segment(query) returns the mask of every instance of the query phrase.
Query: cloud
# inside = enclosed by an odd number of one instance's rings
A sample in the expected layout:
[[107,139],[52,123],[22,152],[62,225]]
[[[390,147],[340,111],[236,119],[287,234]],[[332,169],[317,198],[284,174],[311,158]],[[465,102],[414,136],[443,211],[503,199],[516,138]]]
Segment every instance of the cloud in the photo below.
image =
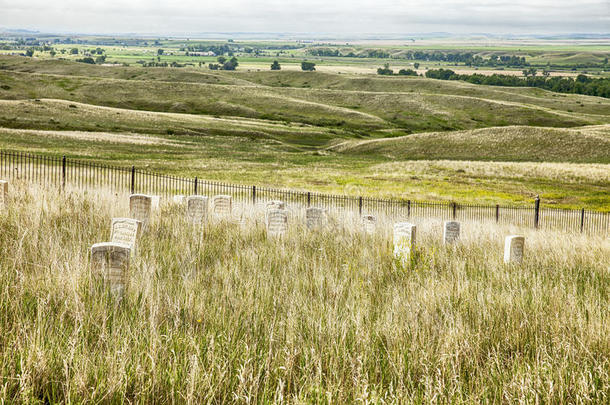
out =
[[540,0],[487,1],[483,0],[376,0],[334,0],[285,1],[273,0],[248,1],[244,0],[205,1],[185,0],[176,3],[168,0],[81,1],[71,0],[27,0],[15,1],[0,0],[0,26],[16,28],[32,28],[54,31],[113,33],[121,32],[174,33],[218,32],[315,32],[350,34],[369,33],[406,33],[439,31],[459,33],[477,32],[512,33],[607,32],[610,25],[610,2],[606,0]]

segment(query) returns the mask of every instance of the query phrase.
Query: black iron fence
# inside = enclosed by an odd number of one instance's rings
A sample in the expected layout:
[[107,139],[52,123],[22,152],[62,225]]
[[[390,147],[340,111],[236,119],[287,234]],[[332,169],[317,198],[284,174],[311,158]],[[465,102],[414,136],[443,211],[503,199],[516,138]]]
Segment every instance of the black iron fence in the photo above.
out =
[[179,194],[186,195],[197,194],[210,196],[220,194],[230,194],[236,201],[255,204],[270,200],[281,200],[289,204],[323,207],[334,210],[345,210],[360,214],[382,215],[393,219],[426,218],[485,221],[538,228],[567,230],[605,236],[609,235],[610,213],[579,209],[562,209],[542,207],[538,198],[529,206],[465,204],[453,202],[428,202],[399,199],[389,199],[327,194],[311,192],[232,184],[166,175],[140,169],[93,163],[79,160],[9,151],[0,151],[0,179],[20,179],[63,187],[67,184],[83,188],[96,187],[106,187],[119,192],[143,193],[168,197]]

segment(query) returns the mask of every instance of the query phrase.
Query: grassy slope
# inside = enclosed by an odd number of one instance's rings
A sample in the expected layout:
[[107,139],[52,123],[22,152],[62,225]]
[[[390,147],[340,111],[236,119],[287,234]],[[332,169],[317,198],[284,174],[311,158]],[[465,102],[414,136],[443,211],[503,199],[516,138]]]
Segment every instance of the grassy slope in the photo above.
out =
[[610,125],[602,125],[567,129],[563,128],[546,128],[526,126],[516,126],[489,128],[465,131],[425,133],[409,135],[402,137],[368,140],[352,140],[342,141],[330,149],[343,153],[382,155],[393,160],[418,159],[496,160],[505,161],[565,161],[568,155],[573,162],[595,162],[610,163]]

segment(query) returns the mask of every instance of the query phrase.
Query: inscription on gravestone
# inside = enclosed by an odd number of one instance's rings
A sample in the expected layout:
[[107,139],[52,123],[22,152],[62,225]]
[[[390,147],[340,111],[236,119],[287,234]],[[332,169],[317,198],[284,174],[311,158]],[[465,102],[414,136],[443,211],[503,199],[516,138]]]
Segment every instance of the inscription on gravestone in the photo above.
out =
[[92,245],[91,251],[91,259],[92,271],[96,274],[101,276],[105,283],[110,289],[111,293],[119,298],[123,298],[127,285],[127,281],[130,258],[130,249],[128,245],[117,243],[105,242]]
[[505,241],[504,254],[504,263],[508,264],[511,263],[516,263],[518,264],[522,262],[524,254],[524,247],[525,237],[518,235],[511,235],[506,237]]
[[199,224],[203,222],[207,218],[208,206],[208,197],[198,195],[194,195],[186,198],[187,210],[187,217],[188,221],[195,224]]
[[112,243],[118,243],[127,245],[134,251],[136,246],[138,234],[139,234],[141,226],[141,222],[132,218],[113,218],[111,224],[111,236],[110,238]]
[[443,240],[444,244],[451,244],[456,242],[460,237],[460,223],[456,221],[445,221],[443,229]]
[[151,213],[152,207],[152,200],[151,196],[142,194],[132,194],[130,197],[130,217],[138,220],[142,222],[142,226],[145,227],[147,226],[150,220]]
[[312,229],[319,228],[325,226],[327,221],[327,213],[325,209],[316,207],[306,208],[306,224],[307,228]]
[[217,195],[212,198],[212,212],[217,215],[221,215],[223,216],[232,214],[232,197],[228,195]]
[[267,231],[270,236],[279,236],[284,235],[287,230],[288,224],[288,212],[283,209],[270,209],[267,213]]
[[403,264],[407,263],[411,256],[415,247],[416,231],[416,225],[408,222],[401,222],[394,225],[393,241],[394,249],[394,256],[399,259],[400,259]]

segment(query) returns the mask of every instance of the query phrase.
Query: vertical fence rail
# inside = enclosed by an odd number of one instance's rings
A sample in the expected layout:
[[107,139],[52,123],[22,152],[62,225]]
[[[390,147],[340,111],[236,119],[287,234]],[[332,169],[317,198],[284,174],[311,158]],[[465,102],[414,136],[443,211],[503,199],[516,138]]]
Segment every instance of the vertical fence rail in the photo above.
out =
[[499,205],[459,204],[455,202],[426,202],[392,199],[379,199],[361,196],[357,197],[261,187],[229,184],[201,180],[197,177],[189,179],[140,170],[133,166],[129,168],[86,162],[68,158],[0,150],[0,179],[30,181],[64,189],[68,184],[79,188],[98,187],[107,187],[116,192],[145,193],[162,195],[168,197],[174,194],[188,195],[192,193],[210,196],[217,194],[228,194],[241,203],[256,204],[271,200],[281,200],[287,203],[306,207],[317,206],[333,210],[349,211],[360,216],[364,214],[383,215],[397,220],[424,218],[482,221],[531,227],[537,229],[558,229],[598,235],[605,237],[609,235],[610,213],[580,209],[562,209],[542,207],[540,198],[536,197],[534,205],[528,207]]

